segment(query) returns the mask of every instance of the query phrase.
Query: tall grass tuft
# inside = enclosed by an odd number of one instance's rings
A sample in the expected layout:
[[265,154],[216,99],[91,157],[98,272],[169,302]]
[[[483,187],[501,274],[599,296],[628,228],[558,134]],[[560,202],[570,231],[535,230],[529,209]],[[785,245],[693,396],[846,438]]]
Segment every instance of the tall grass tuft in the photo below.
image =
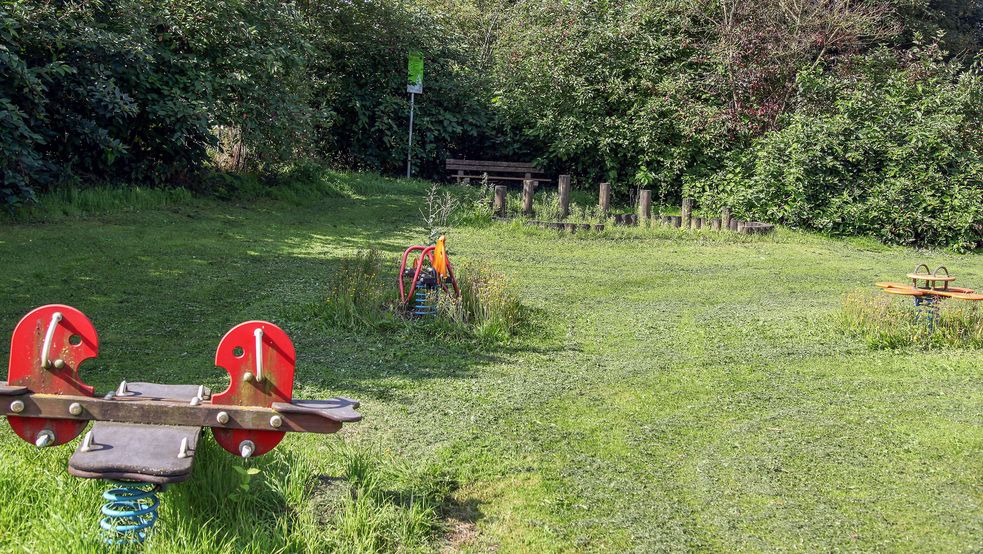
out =
[[192,192],[184,188],[117,187],[103,186],[88,188],[68,187],[41,194],[34,205],[29,205],[17,211],[3,214],[4,219],[20,222],[56,221],[94,215],[136,212],[191,204],[195,201]]
[[454,482],[441,470],[434,467],[414,468],[392,457],[342,445],[335,457],[340,459],[340,474],[344,477],[349,493],[344,495],[339,505],[328,522],[328,543],[340,550],[362,552],[429,551],[432,547],[431,542],[441,530],[440,507],[451,491]]
[[506,277],[482,262],[462,265],[456,272],[461,292],[459,300],[447,295],[442,295],[438,307],[439,316],[444,317],[482,342],[502,342],[516,334],[526,318],[525,310]]
[[330,287],[323,306],[323,318],[330,323],[345,328],[366,328],[379,329],[391,327],[396,324],[398,319],[395,308],[398,304],[398,292],[392,284],[387,286],[387,282],[394,283],[397,269],[394,264],[386,264],[382,256],[374,250],[358,252],[351,256],[343,258],[339,267],[332,277]]
[[517,334],[521,326],[527,320],[526,311],[505,276],[484,264],[464,264],[454,270],[461,292],[460,299],[441,290],[438,295],[437,314],[431,318],[413,319],[409,310],[400,305],[396,283],[397,268],[394,260],[390,264],[377,251],[362,251],[343,259],[333,278],[324,302],[312,307],[311,314],[330,324],[349,329],[370,329],[379,331],[400,329],[410,331],[421,329],[431,335],[441,335],[475,339],[482,343],[492,343],[504,341]]
[[983,307],[980,302],[964,301],[951,299],[942,301],[938,320],[932,329],[920,319],[910,297],[891,296],[880,292],[863,291],[846,294],[840,322],[848,333],[862,338],[871,348],[888,349],[915,346],[933,348],[949,347],[970,348],[983,348]]

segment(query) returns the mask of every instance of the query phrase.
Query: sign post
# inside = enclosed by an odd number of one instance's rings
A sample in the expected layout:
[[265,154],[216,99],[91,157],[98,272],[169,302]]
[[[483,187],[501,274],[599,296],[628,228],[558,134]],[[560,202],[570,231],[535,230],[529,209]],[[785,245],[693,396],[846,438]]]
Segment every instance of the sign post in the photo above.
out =
[[410,95],[410,106],[407,161],[407,169],[406,174],[407,178],[411,178],[412,142],[415,99],[415,95],[423,93],[423,57],[421,52],[417,51],[410,51],[408,57],[408,72],[407,91]]

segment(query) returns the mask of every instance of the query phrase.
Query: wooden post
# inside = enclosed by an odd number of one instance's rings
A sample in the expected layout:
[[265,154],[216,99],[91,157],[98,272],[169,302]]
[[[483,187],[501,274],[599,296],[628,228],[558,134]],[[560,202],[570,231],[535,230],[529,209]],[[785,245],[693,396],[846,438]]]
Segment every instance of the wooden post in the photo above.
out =
[[695,218],[691,218],[691,229],[696,230],[698,230],[702,228],[703,224],[703,219],[698,217],[693,217]]
[[646,222],[651,218],[651,190],[647,189],[641,189],[639,192],[639,199],[638,214],[639,224]]
[[607,216],[609,208],[610,192],[610,183],[602,182],[599,187],[599,207],[600,211],[603,216]]
[[523,180],[523,214],[526,216],[533,216],[533,198],[536,185],[536,181],[529,179]]
[[493,211],[498,217],[506,217],[506,208],[507,206],[506,202],[507,186],[503,185],[495,185],[495,193]]
[[671,218],[671,225],[675,228],[680,228],[681,226],[681,217],[679,216],[670,216]]
[[571,179],[570,175],[560,175],[558,179],[558,189],[560,208],[560,219],[564,219],[569,216],[570,194],[570,187]]
[[722,220],[719,218],[714,218],[710,220],[710,226],[712,231],[720,231],[721,229],[722,224]]
[[725,230],[730,228],[731,215],[731,211],[729,207],[723,207],[721,210],[721,223],[720,227]]
[[736,232],[739,233],[744,233],[746,222],[742,220],[738,220],[737,223],[736,228]]
[[685,229],[690,228],[691,222],[691,214],[692,210],[693,200],[689,198],[684,198],[682,202],[681,211],[681,227]]
[[730,220],[729,230],[734,231],[736,232],[737,228],[737,222],[738,220],[732,217]]

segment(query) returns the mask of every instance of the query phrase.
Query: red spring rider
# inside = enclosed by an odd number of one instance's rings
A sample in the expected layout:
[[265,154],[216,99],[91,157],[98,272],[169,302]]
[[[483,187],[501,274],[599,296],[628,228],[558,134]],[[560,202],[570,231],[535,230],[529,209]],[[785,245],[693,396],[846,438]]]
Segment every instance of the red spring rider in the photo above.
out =
[[[452,286],[455,297],[459,297],[460,293],[446,249],[445,236],[441,235],[433,246],[412,246],[406,249],[403,255],[399,275],[399,287],[403,305],[409,307],[413,316],[427,316],[436,314],[438,293],[440,289],[449,294],[448,281]],[[409,255],[416,251],[420,251],[420,255],[413,263],[411,268],[406,266]],[[407,278],[411,279],[408,291],[405,282]]]

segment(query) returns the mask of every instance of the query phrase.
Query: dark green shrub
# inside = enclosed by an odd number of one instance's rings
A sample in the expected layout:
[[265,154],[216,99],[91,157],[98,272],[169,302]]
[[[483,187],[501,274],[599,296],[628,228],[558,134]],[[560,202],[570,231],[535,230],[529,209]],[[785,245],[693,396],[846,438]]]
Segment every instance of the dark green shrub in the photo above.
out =
[[204,86],[192,60],[180,56],[163,44],[160,37],[165,31],[151,3],[124,2],[108,6],[100,2],[78,3],[10,2],[0,7],[0,126],[4,204],[11,205],[32,197],[32,191],[91,180],[159,184],[179,182],[207,159],[206,147],[213,141],[201,90]]
[[496,132],[489,101],[492,95],[489,75],[483,69],[476,35],[465,34],[451,15],[392,0],[333,0],[310,5],[305,11],[317,31],[311,39],[317,55],[310,60],[308,73],[314,92],[315,110],[331,112],[330,122],[319,129],[317,141],[324,156],[349,166],[397,174],[405,172],[409,99],[406,89],[406,67],[408,50],[421,50],[425,59],[424,93],[417,96],[414,126],[414,173],[419,176],[444,178],[446,157],[478,157],[496,155],[485,147]]
[[887,243],[948,246],[968,249],[979,243],[983,211],[983,80],[979,66],[964,72],[955,64],[943,62],[937,47],[919,48],[904,56],[886,50],[858,59],[849,75],[806,73],[800,76],[802,107],[790,116],[786,128],[764,135],[749,152],[736,152],[718,175],[692,184],[691,191],[711,210],[730,204],[740,216],[846,235],[869,234]]
[[692,43],[685,39],[683,15],[675,5],[644,0],[617,2],[534,0],[517,4],[504,22],[496,47],[497,96],[492,100],[514,142],[519,157],[536,158],[547,168],[576,176],[581,186],[591,186],[600,181],[611,181],[616,192],[626,196],[630,186],[641,185],[657,190],[656,198],[677,196],[679,178],[706,145],[701,137],[708,122],[696,93],[692,95],[685,77],[692,71]]

